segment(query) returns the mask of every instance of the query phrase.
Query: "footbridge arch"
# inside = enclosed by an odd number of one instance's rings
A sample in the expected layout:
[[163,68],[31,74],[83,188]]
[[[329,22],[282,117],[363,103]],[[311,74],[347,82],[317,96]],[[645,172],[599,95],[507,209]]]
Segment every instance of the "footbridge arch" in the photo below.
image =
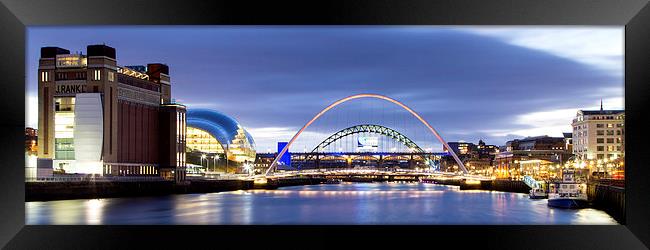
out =
[[331,109],[341,104],[355,99],[366,98],[371,98],[385,100],[398,106],[407,111],[416,118],[429,129],[429,130],[447,150],[454,159],[462,171],[467,175],[468,172],[463,163],[446,142],[432,126],[416,112],[404,104],[396,100],[386,96],[377,94],[357,94],[343,98],[327,106],[317,114],[310,120],[295,134],[284,148],[280,151],[264,174],[267,176],[277,167],[278,162],[287,151],[293,143],[303,132],[307,128],[314,122]]

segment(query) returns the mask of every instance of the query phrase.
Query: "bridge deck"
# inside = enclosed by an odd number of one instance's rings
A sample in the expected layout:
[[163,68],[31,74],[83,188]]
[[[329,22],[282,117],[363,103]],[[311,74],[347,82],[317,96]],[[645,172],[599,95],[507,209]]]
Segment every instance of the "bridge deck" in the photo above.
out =
[[441,177],[474,180],[492,180],[491,177],[472,175],[461,175],[452,173],[432,172],[404,171],[387,171],[365,170],[324,170],[289,171],[280,173],[274,173],[268,176],[262,175],[251,176],[250,179],[268,178],[272,179],[279,178],[290,178],[302,176],[324,177],[347,176],[380,176],[423,177]]

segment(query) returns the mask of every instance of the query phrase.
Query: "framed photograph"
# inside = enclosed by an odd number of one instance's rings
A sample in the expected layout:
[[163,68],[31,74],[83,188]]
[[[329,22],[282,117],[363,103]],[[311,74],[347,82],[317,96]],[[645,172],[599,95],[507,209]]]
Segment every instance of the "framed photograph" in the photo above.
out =
[[231,2],[185,2],[3,1],[0,10],[2,24],[2,99],[6,106],[3,137],[6,172],[2,175],[3,209],[2,243],[9,248],[125,248],[137,241],[153,247],[238,246],[244,247],[317,243],[334,247],[348,246],[340,240],[353,235],[362,248],[409,241],[428,246],[447,245],[509,249],[646,249],[650,244],[647,186],[645,108],[650,93],[647,78],[650,13],[644,1],[549,1],[493,1],[481,3],[458,1],[335,2],[246,4]]

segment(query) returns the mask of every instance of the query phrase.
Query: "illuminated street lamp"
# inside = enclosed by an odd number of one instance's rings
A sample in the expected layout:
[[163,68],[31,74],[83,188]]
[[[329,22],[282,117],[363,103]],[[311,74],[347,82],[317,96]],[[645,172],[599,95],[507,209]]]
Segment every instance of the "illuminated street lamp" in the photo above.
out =
[[[202,167],[203,165],[202,164],[204,159],[206,159],[206,155],[204,154],[202,154],[201,158],[201,162],[200,163]],[[207,170],[207,165],[206,168],[206,173],[208,169]],[[207,164],[207,159],[206,162]]]
[[246,170],[248,174],[251,175],[253,174],[251,174],[253,170],[253,165],[249,163],[245,163],[244,166],[245,172]]
[[213,168],[216,172],[216,161],[220,159],[221,158],[217,155],[213,155],[212,157],[213,161]]

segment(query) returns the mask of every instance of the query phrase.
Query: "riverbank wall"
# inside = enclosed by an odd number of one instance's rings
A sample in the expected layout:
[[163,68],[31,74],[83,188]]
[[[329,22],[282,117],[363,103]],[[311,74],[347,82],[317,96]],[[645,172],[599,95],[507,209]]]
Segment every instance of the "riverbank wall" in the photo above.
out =
[[613,186],[611,185],[606,185],[595,183],[589,183],[587,186],[587,193],[589,201],[593,207],[604,211],[614,218],[620,223],[625,223],[625,191],[624,187]]
[[108,198],[146,196],[154,196],[176,194],[199,193],[205,193],[225,191],[230,191],[253,188],[253,181],[237,180],[195,180],[184,184],[178,184],[172,181],[157,181],[123,182],[116,181],[106,182],[92,182],[88,181],[80,182],[26,182],[26,194],[25,201],[44,201],[57,200],[80,199]]
[[[602,210],[614,218],[618,222],[622,224],[625,223],[625,188],[619,185],[610,185],[599,183],[589,183],[587,186],[587,194],[591,207]],[[510,192],[523,193],[528,194],[531,188],[526,185],[523,181],[503,180],[491,180],[475,182],[458,179],[423,179],[424,182],[446,185],[460,186],[460,190],[484,190]]]
[[259,184],[254,184],[253,188],[258,189],[276,189],[280,187],[291,186],[308,185],[312,185],[326,183],[327,179],[326,178],[312,177],[296,177],[292,178],[270,179],[265,183]]
[[469,181],[462,179],[438,179],[434,178],[432,179],[422,179],[423,182],[439,184],[446,185],[459,186],[461,190],[479,190],[496,191],[511,192],[520,193],[524,193],[529,194],[530,188],[523,181],[505,180],[491,180],[473,181]]

